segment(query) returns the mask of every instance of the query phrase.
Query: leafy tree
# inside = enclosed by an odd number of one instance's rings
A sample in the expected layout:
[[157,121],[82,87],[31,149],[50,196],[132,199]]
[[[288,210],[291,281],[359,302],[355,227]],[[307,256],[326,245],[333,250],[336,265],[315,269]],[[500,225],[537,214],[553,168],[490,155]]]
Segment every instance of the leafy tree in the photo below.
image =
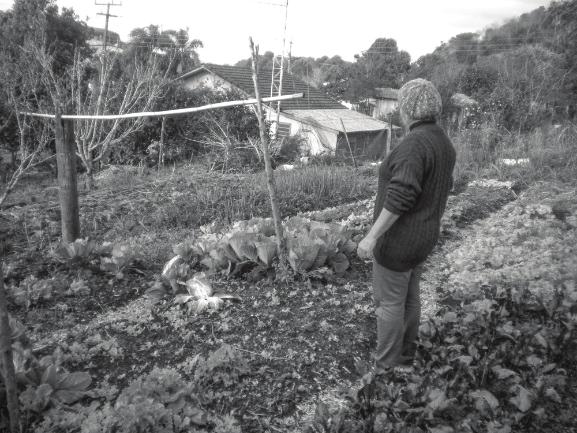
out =
[[445,103],[445,115],[451,116],[450,97],[455,93],[465,93],[480,102],[487,117],[498,122],[501,127],[520,129],[532,127],[537,123],[574,116],[576,110],[577,90],[577,47],[574,41],[577,34],[577,0],[553,2],[548,8],[542,7],[513,19],[502,25],[487,29],[482,34],[470,33],[460,34],[440,46],[432,53],[418,59],[411,67],[409,78],[421,77],[429,79],[437,85]]
[[350,82],[353,64],[344,60],[339,56],[330,57],[325,56],[316,59],[309,57],[305,57],[296,58],[292,61],[291,68],[292,73],[311,85],[324,90],[330,96],[341,101],[344,98]]
[[136,60],[141,62],[145,60],[151,51],[155,51],[157,54],[164,55],[164,61],[161,62],[161,68],[166,69],[170,62],[170,68],[169,75],[175,77],[180,75],[184,72],[190,70],[199,65],[199,57],[196,50],[202,47],[202,42],[197,39],[191,39],[186,29],[160,31],[158,26],[152,25],[145,27],[133,29],[130,34],[130,40],[124,51],[124,56],[128,62]]
[[[398,87],[404,80],[410,69],[410,57],[407,52],[399,50],[394,39],[379,38],[362,54],[356,56],[355,62],[344,61],[340,56],[314,58],[310,57],[292,57],[291,62],[291,73],[298,77],[312,86],[323,90],[330,96],[339,100],[350,100],[356,102],[373,96],[375,87]],[[259,65],[260,69],[272,68],[273,52],[267,52],[259,58]],[[252,62],[249,58],[236,62],[236,66],[250,67]],[[286,59],[285,68],[288,67],[288,59]]]
[[[273,52],[267,50],[265,53],[259,56],[258,60],[258,64],[259,70],[268,69],[272,69],[273,64],[273,60],[275,56]],[[248,58],[238,61],[235,66],[250,68],[252,67],[252,58]]]
[[[258,139],[259,133],[257,121],[251,109],[247,107],[239,106],[224,109],[214,110],[176,117],[167,118],[165,124],[165,137],[164,148],[166,161],[177,161],[190,158],[195,154],[201,154],[212,151],[211,141],[216,135],[221,139],[225,130],[228,138],[231,142],[240,143]],[[143,128],[123,140],[111,150],[110,159],[116,163],[134,163],[145,160],[151,163],[156,163],[162,122],[162,118],[147,118]],[[157,100],[153,110],[167,110],[173,108],[182,108],[206,105],[226,101],[243,99],[243,95],[234,90],[220,90],[216,91],[206,88],[191,90],[184,88],[179,81],[173,81],[167,85],[163,97]]]
[[405,78],[410,69],[410,55],[404,51],[399,51],[395,40],[387,38],[379,38],[373,42],[369,49],[361,54],[356,56],[356,62],[352,72],[354,73],[347,95],[351,100],[356,101],[372,96],[376,87],[389,87],[398,88]]

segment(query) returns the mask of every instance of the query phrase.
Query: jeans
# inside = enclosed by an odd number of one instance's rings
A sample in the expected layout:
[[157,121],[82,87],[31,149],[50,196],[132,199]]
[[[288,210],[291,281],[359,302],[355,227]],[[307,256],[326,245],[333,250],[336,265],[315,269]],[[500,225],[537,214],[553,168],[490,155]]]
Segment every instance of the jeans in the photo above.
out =
[[382,368],[401,364],[406,360],[412,359],[415,355],[421,309],[419,282],[422,270],[420,266],[405,272],[397,272],[388,269],[373,261],[373,294],[376,306],[377,330],[377,344],[375,356],[375,363],[378,368]]

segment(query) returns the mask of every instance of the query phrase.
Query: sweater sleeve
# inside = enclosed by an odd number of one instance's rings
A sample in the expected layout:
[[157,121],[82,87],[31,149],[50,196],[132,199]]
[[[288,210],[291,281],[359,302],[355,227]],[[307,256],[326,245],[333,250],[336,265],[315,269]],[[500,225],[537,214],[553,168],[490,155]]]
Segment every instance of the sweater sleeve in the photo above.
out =
[[383,207],[389,211],[397,215],[401,215],[411,209],[415,204],[422,191],[422,183],[425,169],[423,156],[421,155],[416,146],[406,143],[405,148],[400,152],[389,162],[389,166],[392,176],[388,185],[386,191]]

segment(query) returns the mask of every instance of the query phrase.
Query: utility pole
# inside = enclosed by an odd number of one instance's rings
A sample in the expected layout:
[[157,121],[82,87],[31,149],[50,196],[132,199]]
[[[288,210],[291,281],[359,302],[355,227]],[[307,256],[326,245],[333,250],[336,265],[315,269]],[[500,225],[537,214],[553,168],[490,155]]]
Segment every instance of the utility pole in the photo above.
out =
[[105,23],[104,42],[103,49],[105,52],[107,48],[108,36],[109,18],[118,16],[110,14],[110,6],[122,6],[121,1],[114,0],[110,0],[106,2],[107,3],[95,1],[95,5],[107,6],[106,13],[97,13],[97,15],[102,15],[106,17]]

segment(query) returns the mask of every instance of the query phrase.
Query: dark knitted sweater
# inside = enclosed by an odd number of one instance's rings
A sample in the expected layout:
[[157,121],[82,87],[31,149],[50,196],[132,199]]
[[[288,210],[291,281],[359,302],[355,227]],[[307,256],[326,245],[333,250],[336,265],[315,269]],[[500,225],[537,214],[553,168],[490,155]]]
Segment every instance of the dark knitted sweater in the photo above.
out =
[[445,208],[449,192],[452,186],[452,175],[456,156],[454,148],[450,140],[441,128],[433,122],[420,122],[411,126],[409,133],[389,155],[381,165],[379,172],[378,189],[374,212],[374,221],[378,218],[383,207],[389,211],[400,216],[384,235],[380,237],[373,252],[376,261],[381,265],[394,271],[407,271],[424,261],[431,252],[438,239],[440,230],[440,221]]

